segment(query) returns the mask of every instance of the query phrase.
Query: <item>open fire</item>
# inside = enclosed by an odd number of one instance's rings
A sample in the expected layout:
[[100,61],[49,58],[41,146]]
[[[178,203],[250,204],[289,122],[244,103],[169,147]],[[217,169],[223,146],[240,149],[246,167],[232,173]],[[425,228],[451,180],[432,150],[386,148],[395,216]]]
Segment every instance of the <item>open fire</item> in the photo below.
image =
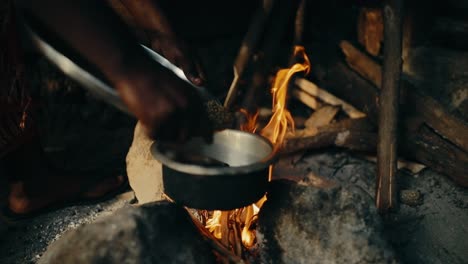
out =
[[[255,227],[257,216],[262,206],[266,200],[266,195],[257,202],[246,207],[229,211],[220,211],[206,212],[209,216],[203,224],[218,240],[237,255],[241,256],[244,250],[252,248],[256,244]],[[290,113],[287,108],[288,88],[291,78],[296,74],[302,72],[307,75],[310,70],[310,63],[303,46],[296,46],[294,52],[294,56],[299,62],[286,69],[280,69],[275,76],[271,91],[272,97],[272,116],[268,123],[259,133],[267,139],[274,145],[275,151],[278,151],[288,131],[294,131],[294,122]],[[247,117],[247,121],[241,125],[241,130],[252,132],[256,132],[258,127],[257,121],[258,113],[249,113],[242,108],[241,113]],[[272,169],[270,166],[270,179]]]

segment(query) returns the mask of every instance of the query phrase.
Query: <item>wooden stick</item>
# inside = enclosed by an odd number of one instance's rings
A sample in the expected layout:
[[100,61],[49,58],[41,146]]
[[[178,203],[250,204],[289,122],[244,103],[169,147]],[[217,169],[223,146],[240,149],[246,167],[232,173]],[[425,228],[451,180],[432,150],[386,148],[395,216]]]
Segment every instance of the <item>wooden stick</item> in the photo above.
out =
[[380,65],[368,56],[363,53],[354,46],[348,41],[341,41],[340,45],[341,49],[345,56],[348,64],[351,68],[360,74],[366,79],[379,86],[380,87],[382,80],[382,73]]
[[294,97],[312,109],[316,110],[322,107],[322,103],[317,100],[316,98],[305,92],[301,90],[297,89],[293,89],[291,93],[293,97]]
[[294,33],[294,37],[293,44],[298,45],[302,44],[303,40],[302,41],[304,29],[305,16],[306,17],[307,0],[300,0],[300,2],[296,13],[295,24]]
[[295,46],[300,45],[302,45],[303,40],[304,28],[305,17],[306,17],[307,0],[300,0],[298,8],[297,8],[295,20],[294,35],[293,39],[291,56],[289,60],[289,65],[293,65],[295,62],[295,58],[294,54]]
[[326,105],[316,110],[318,111],[313,112],[310,116],[305,122],[305,126],[307,129],[318,128],[329,124],[335,117],[338,112],[339,112],[340,108],[339,106]]
[[266,30],[261,50],[263,52],[263,56],[254,64],[254,72],[252,76],[252,81],[246,92],[242,102],[242,108],[246,109],[251,113],[255,112],[258,106],[259,98],[263,98],[268,92],[268,77],[278,57],[289,56],[289,52],[281,48],[281,39],[283,38],[287,31],[289,23],[288,23],[293,16],[298,4],[297,1],[276,1],[272,11],[272,16],[273,18]]
[[[466,136],[467,126],[465,122],[446,111],[442,105],[434,100],[417,92],[416,88],[410,82],[403,80],[402,85],[402,92],[408,96],[404,101],[402,111],[406,112],[402,116],[405,122],[402,132],[401,154],[407,158],[421,162],[439,173],[445,175],[461,186],[468,187],[468,176],[465,162],[468,158],[468,149],[461,147],[463,142],[468,140]],[[323,78],[319,76],[314,76],[331,92],[338,95],[364,111],[372,124],[377,124],[378,117],[375,113],[378,113],[379,90],[380,84],[372,85],[371,81],[362,78],[363,74],[357,72],[341,62],[339,54],[327,53],[327,62],[316,62],[315,68],[328,73],[332,78]],[[421,137],[420,127],[426,125],[432,128],[426,133],[432,136]],[[459,136],[457,141],[463,141],[458,143],[450,136],[450,132]],[[432,103],[426,107],[425,99],[431,99]],[[444,126],[447,121],[451,125]],[[442,148],[444,155],[440,154]]]
[[[322,101],[328,104],[333,105],[340,105],[345,113],[352,118],[361,118],[366,116],[364,113],[358,110],[350,104],[344,101],[323,89],[320,88],[315,84],[303,78],[297,78],[295,81],[295,85],[305,92],[309,95],[318,98]],[[312,109],[318,109],[311,106],[309,105]],[[301,94],[301,97],[306,97],[306,96]],[[310,98],[306,100],[311,101]]]
[[396,187],[397,157],[397,123],[399,100],[399,91],[402,63],[401,54],[402,56],[401,18],[402,0],[387,0],[384,5],[383,11],[384,21],[384,58],[382,82],[382,88],[380,98],[377,156],[377,175],[376,198],[376,206],[381,213],[386,213],[396,205]]
[[[461,120],[451,114],[439,103],[430,97],[419,93],[416,90],[408,81],[402,81],[402,89],[406,92],[407,96],[406,101],[409,102],[407,111],[416,113],[422,117],[423,122],[427,123],[433,129],[459,147],[468,152],[468,137],[465,135],[468,130],[468,125]],[[368,56],[360,51],[347,41],[343,41],[341,47],[343,52],[347,58],[347,63],[353,70],[379,88],[381,88],[380,82],[382,74],[382,67]]]
[[229,89],[227,96],[225,100],[224,105],[226,108],[230,108],[234,102],[237,95],[239,82],[249,61],[258,42],[261,36],[264,29],[267,18],[270,16],[274,0],[263,0],[262,6],[257,12],[254,17],[241,45],[239,52],[234,63],[233,69],[234,73],[234,78]]

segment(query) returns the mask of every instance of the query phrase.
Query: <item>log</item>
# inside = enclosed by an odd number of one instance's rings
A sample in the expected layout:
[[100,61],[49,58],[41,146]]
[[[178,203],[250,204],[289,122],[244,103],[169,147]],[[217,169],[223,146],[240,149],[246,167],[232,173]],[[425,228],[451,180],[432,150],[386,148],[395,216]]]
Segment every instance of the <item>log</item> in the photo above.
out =
[[[427,125],[424,124],[418,128],[417,133],[410,133],[406,135],[408,137],[401,144],[404,153],[411,157],[417,158],[418,161],[427,165],[434,170],[439,172],[447,176],[456,183],[464,187],[468,187],[468,157],[467,153],[452,144],[440,136]],[[409,120],[407,120],[406,127],[415,125],[413,124],[408,124]]]
[[[415,160],[448,177],[458,184],[462,186],[468,187],[468,176],[462,164],[456,160],[451,159],[454,157],[461,160],[468,158],[468,151],[459,147],[449,138],[441,135],[448,135],[451,129],[456,129],[461,135],[465,135],[467,130],[465,122],[453,116],[446,112],[440,103],[436,102],[430,107],[430,111],[426,111],[424,120],[420,111],[421,102],[416,104],[415,101],[403,100],[401,119],[405,126],[402,126],[401,143],[402,148],[400,154],[404,157],[410,160]],[[316,71],[327,72],[327,75],[321,76],[316,76],[320,85],[327,88],[331,93],[338,95],[358,108],[364,111],[372,124],[376,124],[378,119],[377,115],[378,111],[379,90],[377,84],[373,84],[368,80],[362,78],[363,75],[355,72],[345,65],[336,54],[332,53],[326,55],[327,62],[315,62]],[[427,98],[425,95],[421,95],[408,81],[402,80],[402,93],[408,97]],[[437,134],[434,129],[426,132],[432,137],[421,137],[419,129],[421,125],[425,124],[432,128],[435,124],[439,123],[441,130],[437,130],[442,134]],[[437,150],[442,147],[446,148],[448,152],[458,154],[447,156],[443,159],[432,159],[429,157],[438,157],[440,153]],[[447,122],[444,120],[452,120],[451,127],[443,127],[442,122]],[[443,114],[438,117],[434,113]],[[412,116],[416,116],[417,122]],[[437,138],[441,140],[433,140]]]
[[347,119],[319,128],[315,134],[310,136],[303,136],[301,132],[297,131],[295,135],[289,136],[284,142],[280,151],[280,155],[295,153],[299,151],[324,148],[334,146],[356,151],[369,152],[375,152],[377,135],[372,130],[366,119]]
[[[468,125],[462,120],[451,114],[438,102],[432,98],[422,94],[409,82],[403,79],[402,84],[403,93],[405,93],[406,109],[407,112],[415,112],[433,129],[438,133],[468,153],[468,137],[466,131],[468,131]],[[380,81],[382,74],[382,69],[380,65],[371,59],[371,58],[354,47],[348,42],[342,42],[341,48],[347,58],[346,60],[350,68],[379,88],[381,87]],[[354,63],[359,61],[359,63]]]
[[[322,101],[328,104],[337,106],[341,106],[343,110],[349,117],[354,118],[361,118],[366,117],[364,113],[358,110],[353,106],[323,89],[320,88],[315,84],[306,79],[302,78],[297,78],[295,81],[295,85],[305,92],[311,97],[319,98]],[[316,110],[318,108],[314,108],[310,105],[314,105],[311,99],[303,99],[308,101],[310,103],[308,105],[312,108]],[[301,94],[302,97],[308,97],[299,92],[295,92]]]

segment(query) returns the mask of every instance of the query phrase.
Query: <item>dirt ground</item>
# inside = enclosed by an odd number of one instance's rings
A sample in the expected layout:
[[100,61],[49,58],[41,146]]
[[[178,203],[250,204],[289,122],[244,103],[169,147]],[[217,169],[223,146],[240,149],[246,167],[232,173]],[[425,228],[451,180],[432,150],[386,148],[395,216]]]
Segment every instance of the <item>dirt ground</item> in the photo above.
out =
[[[405,171],[400,171],[399,182],[399,190],[408,190],[419,191],[423,199],[417,203],[410,205],[400,203],[400,207],[388,217],[384,219],[388,239],[403,263],[465,263],[468,258],[466,235],[468,235],[468,190],[457,187],[445,177],[427,169],[416,175],[412,175]],[[132,192],[128,192],[111,200],[93,205],[79,206],[72,206],[25,221],[18,225],[2,231],[0,243],[0,263],[36,263],[49,245],[61,236],[66,231],[93,221],[99,217],[111,214],[117,209],[127,206],[131,206],[134,197]],[[375,164],[359,157],[342,151],[328,151],[309,154],[303,157],[297,166],[320,176],[335,179],[345,183],[356,185],[373,195]]]

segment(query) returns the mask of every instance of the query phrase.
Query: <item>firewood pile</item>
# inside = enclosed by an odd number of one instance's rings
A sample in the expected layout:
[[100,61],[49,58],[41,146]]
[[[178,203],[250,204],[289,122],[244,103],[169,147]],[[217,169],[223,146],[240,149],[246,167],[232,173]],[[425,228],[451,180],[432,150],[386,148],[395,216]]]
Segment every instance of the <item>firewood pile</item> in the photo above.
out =
[[[438,101],[420,91],[418,86],[406,78],[403,62],[411,52],[411,38],[412,22],[401,12],[402,1],[387,1],[382,8],[361,8],[358,15],[356,40],[343,40],[335,47],[340,50],[340,56],[327,56],[325,65],[311,65],[328,73],[328,79],[320,78],[320,74],[312,72],[312,77],[297,74],[289,81],[288,106],[299,103],[308,109],[294,116],[295,126],[289,129],[284,140],[278,148],[280,157],[325,148],[340,148],[364,154],[368,159],[377,161],[376,205],[382,214],[396,206],[397,194],[396,169],[405,168],[416,173],[427,167],[447,176],[460,186],[468,187],[468,139],[465,134],[468,129],[466,121],[451,113]],[[264,21],[275,9],[271,7],[273,1],[265,0],[262,9],[255,18],[244,40],[234,65],[234,77],[224,105],[229,110],[237,104],[247,113],[256,112],[258,131],[264,127],[274,111],[261,99],[272,76],[270,69],[276,69],[272,57],[278,47],[276,43],[285,29],[284,23],[288,15],[296,19],[292,46],[302,45],[306,1],[300,1],[294,6],[279,14],[278,22],[269,24]],[[260,59],[252,60],[256,46],[260,46]],[[250,121],[240,115],[237,126]],[[290,55],[288,66],[292,66],[297,58]],[[265,35],[263,44],[258,43],[261,32]],[[237,255],[242,256],[242,250],[237,250]],[[246,74],[247,69],[251,69],[251,75]],[[234,247],[227,242],[227,248]]]

